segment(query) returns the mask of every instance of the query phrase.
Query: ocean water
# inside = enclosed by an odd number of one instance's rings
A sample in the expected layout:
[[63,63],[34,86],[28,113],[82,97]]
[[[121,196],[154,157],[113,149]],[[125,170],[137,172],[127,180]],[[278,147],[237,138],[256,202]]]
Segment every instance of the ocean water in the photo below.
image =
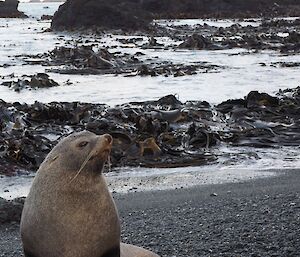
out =
[[[0,85],[0,98],[9,102],[16,101],[30,103],[37,101],[47,102],[56,101],[78,101],[114,105],[134,101],[142,101],[158,98],[168,94],[177,94],[180,101],[193,100],[205,100],[211,103],[216,104],[228,99],[244,97],[251,90],[263,91],[271,94],[276,93],[279,89],[292,88],[300,85],[300,76],[299,68],[279,68],[268,66],[261,66],[260,63],[270,64],[274,62],[300,62],[300,55],[287,56],[271,51],[265,51],[257,53],[250,53],[244,49],[223,50],[215,51],[160,50],[149,49],[143,50],[129,45],[125,47],[116,40],[125,37],[120,35],[110,35],[96,38],[87,35],[88,39],[100,41],[100,46],[111,47],[110,51],[120,51],[127,53],[144,52],[145,58],[156,58],[162,61],[171,61],[175,63],[192,63],[202,61],[224,67],[217,72],[211,73],[200,73],[196,75],[180,77],[125,77],[121,75],[65,75],[49,73],[50,77],[60,83],[70,80],[74,85],[65,85],[49,89],[25,90],[18,93]],[[50,26],[50,21],[40,21],[42,14],[51,15],[56,11],[61,3],[20,3],[19,9],[29,15],[29,19],[0,19],[0,77],[14,73],[17,76],[34,74],[38,72],[45,72],[46,67],[38,65],[24,65],[23,61],[16,56],[24,54],[36,54],[50,51],[56,46],[65,45],[67,40],[70,44],[81,36],[75,33],[64,33],[42,32]],[[237,175],[249,178],[249,170],[287,169],[296,168],[300,165],[299,147],[283,147],[271,149],[263,149],[232,147],[223,146],[220,151],[228,153],[232,158],[220,159],[219,164],[208,166],[192,168],[164,169],[124,169],[120,173],[117,169],[110,176],[114,177],[165,176],[169,174],[186,174],[196,172],[208,172],[213,174],[222,170],[231,171]],[[205,23],[219,27],[226,27],[238,22],[230,20],[178,20],[172,21],[162,20],[157,22],[166,26],[171,24],[180,25],[188,24],[192,26]],[[251,25],[256,26],[260,25],[260,20],[246,20],[239,24],[243,26]],[[179,44],[167,38],[163,37],[156,40],[165,44]],[[258,158],[251,158],[249,153],[255,153]],[[231,176],[226,172],[217,176]],[[142,43],[147,42],[148,38],[144,37]],[[4,69],[3,64],[9,65]]]
[[[245,49],[239,49],[215,51],[163,50],[143,50],[127,45],[125,49],[116,39],[125,37],[118,35],[110,35],[98,38],[88,37],[93,40],[97,39],[101,42],[100,46],[115,47],[109,51],[120,51],[130,53],[140,51],[146,54],[144,58],[156,58],[162,61],[171,61],[175,63],[192,63],[201,61],[223,66],[217,73],[200,73],[196,75],[179,77],[129,77],[110,75],[88,75],[90,76],[50,74],[52,78],[61,83],[69,80],[73,82],[73,86],[64,86],[48,89],[32,90],[24,91],[20,93],[14,92],[4,86],[0,86],[0,94],[2,99],[6,101],[18,101],[31,103],[37,100],[45,102],[58,101],[81,101],[114,105],[132,101],[143,101],[149,99],[156,99],[167,94],[178,94],[180,101],[193,100],[204,100],[215,104],[231,98],[242,98],[251,90],[257,90],[269,93],[275,93],[279,88],[295,87],[299,85],[300,75],[297,67],[281,69],[269,66],[263,67],[259,63],[286,62],[300,62],[300,55],[285,56],[275,52],[267,51],[249,54]],[[79,35],[64,33],[42,33],[45,29],[50,27],[50,21],[39,21],[42,14],[53,14],[58,8],[61,3],[21,3],[19,9],[29,15],[30,19],[0,19],[0,66],[5,64],[14,65],[6,68],[0,67],[1,76],[13,73],[17,75],[29,75],[39,72],[44,72],[47,67],[26,65],[15,55],[44,53],[52,50],[55,46],[64,45],[67,40],[72,43],[73,39],[78,39]],[[187,24],[191,25],[207,23],[219,27],[232,25],[236,21],[226,20],[217,21],[199,20],[183,20],[179,21],[158,21],[163,24]],[[260,20],[243,21],[241,25],[258,25]],[[167,38],[158,38],[158,42],[164,42],[166,45],[176,43]],[[149,39],[144,38],[145,42]]]

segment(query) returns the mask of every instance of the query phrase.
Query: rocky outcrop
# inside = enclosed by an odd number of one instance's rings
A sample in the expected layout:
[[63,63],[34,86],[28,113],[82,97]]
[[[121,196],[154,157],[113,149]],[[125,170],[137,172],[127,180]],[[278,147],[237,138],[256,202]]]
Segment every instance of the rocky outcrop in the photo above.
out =
[[59,9],[53,17],[52,25],[52,29],[57,30],[69,30],[81,28],[100,27],[106,29],[141,30],[146,29],[154,18],[236,18],[257,17],[288,16],[300,16],[300,4],[298,0],[283,0],[279,1],[273,0],[247,0],[243,1],[239,0],[174,0],[113,0],[109,1],[99,0],[67,0]]
[[166,0],[162,1],[158,0],[142,0],[142,8],[153,13],[156,18],[207,18],[211,17],[220,18],[229,18],[273,16],[285,15],[286,16],[298,16],[300,13],[300,3],[296,0],[283,0],[279,1],[275,0],[202,0]]
[[141,5],[135,0],[122,0],[124,1],[114,0],[107,1],[101,0],[67,0],[54,15],[52,23],[52,29],[59,30],[98,27],[106,29],[116,29],[131,30],[146,29],[151,21],[152,20],[150,14],[146,11],[141,9]]
[[50,76],[44,73],[38,73],[32,76],[23,76],[23,78],[16,81],[14,80],[5,81],[1,83],[1,85],[6,86],[13,90],[17,92],[19,92],[24,89],[31,89],[44,88],[48,88],[52,87],[59,86],[59,84],[53,80],[48,77]]
[[201,35],[197,34],[192,34],[194,35],[189,36],[185,41],[178,46],[178,47],[182,49],[199,50],[207,49],[208,50],[218,50],[219,48],[219,47],[213,44],[210,39],[208,39]]
[[18,0],[7,0],[3,2],[1,0],[0,3],[0,18],[23,18],[27,17],[25,14],[17,10],[19,4]]

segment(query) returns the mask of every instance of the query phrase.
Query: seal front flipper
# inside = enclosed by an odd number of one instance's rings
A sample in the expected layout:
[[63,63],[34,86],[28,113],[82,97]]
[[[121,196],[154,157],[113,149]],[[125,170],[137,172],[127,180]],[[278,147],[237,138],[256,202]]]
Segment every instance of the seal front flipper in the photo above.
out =
[[121,243],[121,257],[159,257],[158,255],[152,252],[137,246],[132,245],[123,243]]

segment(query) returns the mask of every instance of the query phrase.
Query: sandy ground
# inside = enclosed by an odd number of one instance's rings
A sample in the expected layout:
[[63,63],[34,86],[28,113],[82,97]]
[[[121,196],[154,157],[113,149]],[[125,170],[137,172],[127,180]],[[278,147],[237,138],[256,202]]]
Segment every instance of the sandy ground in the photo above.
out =
[[[123,194],[113,194],[119,210],[122,223],[122,235],[123,241],[136,244],[153,250],[162,256],[176,257],[221,256],[235,257],[248,256],[268,256],[293,257],[300,256],[300,170],[276,171],[279,175],[235,183],[216,185],[201,185],[190,188],[165,191],[142,192]],[[18,230],[18,224],[0,225],[0,256],[21,256],[21,245]]]

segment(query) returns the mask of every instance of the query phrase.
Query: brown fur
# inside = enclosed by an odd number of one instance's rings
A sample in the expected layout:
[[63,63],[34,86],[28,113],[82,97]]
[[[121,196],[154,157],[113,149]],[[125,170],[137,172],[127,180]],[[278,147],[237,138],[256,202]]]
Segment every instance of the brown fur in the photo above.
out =
[[[118,213],[102,173],[103,166],[107,159],[112,145],[112,138],[108,135],[97,136],[90,132],[84,132],[73,134],[62,140],[48,155],[40,167],[34,180],[29,194],[25,202],[21,222],[21,234],[25,257],[120,257],[120,226]],[[121,257],[153,257],[158,256],[138,247],[121,244]]]
[[121,243],[121,257],[160,257],[154,253],[144,249],[143,248],[132,245]]

